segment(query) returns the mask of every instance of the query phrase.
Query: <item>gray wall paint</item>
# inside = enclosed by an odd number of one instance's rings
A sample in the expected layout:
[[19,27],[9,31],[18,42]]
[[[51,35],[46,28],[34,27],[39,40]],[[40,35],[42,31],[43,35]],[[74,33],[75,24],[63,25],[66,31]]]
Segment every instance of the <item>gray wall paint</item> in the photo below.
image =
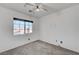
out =
[[[79,5],[77,6],[75,6],[64,10],[50,15],[44,17],[40,19],[40,24],[41,22],[40,26],[41,30],[40,28],[41,40],[46,41],[53,44],[62,46],[62,47],[73,50],[79,52]],[[63,44],[60,44],[60,41],[63,41]],[[57,39],[57,43],[56,41]]]
[[[39,38],[39,27],[38,29],[39,25],[38,21],[40,21],[32,17],[31,20],[33,20],[34,21],[33,26],[33,33],[29,35],[28,34],[24,35],[14,36],[13,33],[13,24],[12,26],[13,17],[15,17],[25,19],[30,19],[27,15],[22,14],[15,11],[10,10],[2,7],[0,7],[0,52],[10,49],[14,48],[21,45],[28,43],[32,41],[38,40]],[[32,38],[31,39],[29,42],[28,37]]]

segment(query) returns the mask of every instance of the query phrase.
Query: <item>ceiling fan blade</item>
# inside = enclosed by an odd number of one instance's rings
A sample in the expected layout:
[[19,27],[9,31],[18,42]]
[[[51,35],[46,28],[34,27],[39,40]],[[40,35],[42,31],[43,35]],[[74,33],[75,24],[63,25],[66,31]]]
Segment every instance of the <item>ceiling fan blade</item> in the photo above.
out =
[[34,5],[30,3],[26,3],[25,2],[24,7],[29,6],[34,6]]
[[44,8],[42,9],[47,12],[48,12],[48,10]]
[[42,4],[40,4],[40,8],[44,11],[48,12],[49,11],[45,8],[47,8],[46,5]]
[[40,5],[39,8],[43,11],[49,12],[48,11],[46,8],[43,7],[45,6]]

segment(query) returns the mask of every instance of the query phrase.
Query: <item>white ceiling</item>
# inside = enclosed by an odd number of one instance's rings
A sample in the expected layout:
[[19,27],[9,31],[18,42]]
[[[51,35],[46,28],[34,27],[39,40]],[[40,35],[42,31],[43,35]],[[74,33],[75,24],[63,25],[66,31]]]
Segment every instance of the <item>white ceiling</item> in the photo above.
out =
[[32,16],[36,18],[40,18],[49,14],[57,12],[62,10],[73,6],[78,5],[77,3],[41,3],[44,5],[44,9],[45,8],[49,11],[47,12],[43,11],[32,13],[33,12],[29,12],[27,11],[31,9],[31,7],[27,6],[29,7],[24,7],[24,4],[26,3],[0,3],[0,6],[11,9],[12,10],[22,13],[26,14],[27,15]]

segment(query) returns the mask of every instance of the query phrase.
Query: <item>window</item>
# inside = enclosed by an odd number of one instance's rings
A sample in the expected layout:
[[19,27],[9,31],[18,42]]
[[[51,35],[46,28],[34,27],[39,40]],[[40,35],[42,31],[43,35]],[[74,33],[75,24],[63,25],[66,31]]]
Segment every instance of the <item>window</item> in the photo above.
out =
[[26,25],[25,29],[26,27],[25,31],[26,30],[25,32],[28,33],[32,33],[32,23],[28,22],[25,23]]
[[13,22],[14,26],[13,27],[14,31],[13,29],[14,35],[20,35],[30,33],[32,33],[32,25],[33,21],[26,20],[22,20],[20,19],[14,18]]
[[22,21],[16,20],[12,21],[14,22],[14,35],[23,34],[24,34],[24,22]]

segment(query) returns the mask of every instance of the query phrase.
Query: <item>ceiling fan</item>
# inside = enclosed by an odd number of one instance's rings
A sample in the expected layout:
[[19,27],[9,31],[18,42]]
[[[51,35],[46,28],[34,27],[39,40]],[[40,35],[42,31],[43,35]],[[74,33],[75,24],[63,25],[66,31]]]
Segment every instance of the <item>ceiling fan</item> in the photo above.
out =
[[34,7],[28,11],[31,12],[33,12],[38,11],[36,12],[43,11],[48,12],[48,10],[44,7],[46,6],[40,3],[25,3],[24,6],[25,7],[29,6]]

